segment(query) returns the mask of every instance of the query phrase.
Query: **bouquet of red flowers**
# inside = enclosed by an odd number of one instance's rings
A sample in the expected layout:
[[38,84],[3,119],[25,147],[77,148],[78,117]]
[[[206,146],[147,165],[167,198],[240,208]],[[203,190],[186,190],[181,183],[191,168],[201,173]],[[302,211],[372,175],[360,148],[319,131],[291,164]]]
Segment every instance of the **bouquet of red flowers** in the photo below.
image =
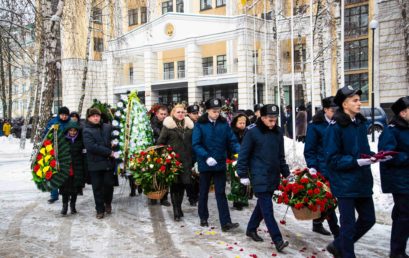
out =
[[[323,213],[336,207],[336,200],[333,196],[330,190],[330,183],[319,173],[311,175],[307,167],[304,169],[298,169],[293,172],[295,180],[291,181],[283,178],[280,183],[278,189],[273,196],[273,198],[278,204],[283,203],[292,208],[297,219],[312,219],[320,217],[322,212]],[[305,214],[300,214],[301,210]]]
[[[179,155],[174,152],[172,147],[160,145],[162,146],[154,146],[132,155],[129,161],[130,167],[129,167],[135,179],[136,184],[140,185],[144,193],[148,195],[151,193],[159,192],[163,195],[167,190],[171,183],[175,182],[179,173],[182,168],[182,164],[178,159]],[[155,196],[150,199],[157,199]]]

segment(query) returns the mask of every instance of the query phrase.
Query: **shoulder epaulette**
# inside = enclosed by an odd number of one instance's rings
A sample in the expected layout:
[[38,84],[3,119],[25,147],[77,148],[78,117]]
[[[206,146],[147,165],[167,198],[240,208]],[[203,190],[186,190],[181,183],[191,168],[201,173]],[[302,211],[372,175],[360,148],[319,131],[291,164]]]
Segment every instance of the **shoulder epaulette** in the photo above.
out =
[[396,126],[395,124],[389,124],[388,127],[392,127],[392,128]]
[[335,120],[331,120],[330,123],[330,125],[336,124],[336,121]]
[[252,124],[246,127],[248,128],[245,129],[250,130],[254,128],[258,126],[256,124]]

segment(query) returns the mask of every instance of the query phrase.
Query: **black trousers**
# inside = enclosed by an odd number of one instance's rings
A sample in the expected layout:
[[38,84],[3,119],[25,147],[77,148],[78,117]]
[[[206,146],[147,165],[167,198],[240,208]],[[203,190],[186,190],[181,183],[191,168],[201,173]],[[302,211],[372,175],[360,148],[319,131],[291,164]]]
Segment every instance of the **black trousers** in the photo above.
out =
[[405,254],[407,243],[409,236],[409,194],[393,194],[394,206],[392,212],[392,216],[393,224],[392,222],[391,241],[391,255],[401,255]]
[[102,170],[104,171],[91,171],[91,176],[92,186],[95,204],[97,213],[101,213],[105,212],[105,204],[111,204],[113,196],[113,192],[114,178],[113,171],[108,171]]

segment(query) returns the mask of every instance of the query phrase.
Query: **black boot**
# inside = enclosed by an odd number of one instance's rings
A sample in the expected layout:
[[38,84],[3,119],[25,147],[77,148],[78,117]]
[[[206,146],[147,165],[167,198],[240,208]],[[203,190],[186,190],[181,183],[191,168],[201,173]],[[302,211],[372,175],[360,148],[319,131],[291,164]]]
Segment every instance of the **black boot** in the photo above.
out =
[[62,215],[66,215],[68,210],[68,201],[67,203],[63,203],[62,209],[61,212]]
[[76,207],[76,203],[77,195],[71,195],[70,207],[71,213],[72,214],[76,214],[77,212]]
[[182,206],[184,194],[184,193],[183,189],[182,191],[178,193],[178,205],[179,213],[181,217],[184,217],[184,214],[182,210]]
[[132,196],[136,196],[136,191],[135,193],[136,187],[133,177],[132,179],[132,176],[127,177],[129,178],[129,183],[131,191],[129,196],[134,197]]
[[331,235],[331,233],[324,228],[322,223],[316,224],[317,223],[313,223],[313,230],[312,228],[313,232],[314,232],[324,235]]
[[175,192],[171,192],[171,199],[173,210],[174,216],[174,220],[178,222],[179,221],[180,221],[181,216],[179,211],[178,198],[178,194]]

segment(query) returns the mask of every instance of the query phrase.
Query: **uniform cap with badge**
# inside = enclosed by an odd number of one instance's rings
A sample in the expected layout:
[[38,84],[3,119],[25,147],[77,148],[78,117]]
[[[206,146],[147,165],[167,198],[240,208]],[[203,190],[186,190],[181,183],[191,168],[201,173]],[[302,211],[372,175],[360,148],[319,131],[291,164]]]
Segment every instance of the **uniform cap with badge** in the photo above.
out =
[[219,108],[223,107],[222,106],[222,103],[220,99],[216,98],[214,98],[207,100],[205,103],[205,105],[206,109]]
[[395,115],[397,115],[403,110],[409,107],[409,96],[405,96],[407,97],[402,97],[398,99],[395,103],[392,104],[391,108]]
[[277,105],[273,104],[268,104],[261,107],[260,111],[260,115],[262,116],[266,116],[271,115],[278,116],[279,114],[279,107]]
[[187,113],[198,113],[199,111],[199,106],[197,105],[191,105],[187,107]]
[[362,92],[361,90],[352,88],[352,86],[348,85],[349,86],[345,86],[339,89],[338,90],[336,95],[334,99],[335,104],[339,106],[340,107],[342,107],[343,102],[349,97],[353,97],[351,96],[357,95],[361,96]]

